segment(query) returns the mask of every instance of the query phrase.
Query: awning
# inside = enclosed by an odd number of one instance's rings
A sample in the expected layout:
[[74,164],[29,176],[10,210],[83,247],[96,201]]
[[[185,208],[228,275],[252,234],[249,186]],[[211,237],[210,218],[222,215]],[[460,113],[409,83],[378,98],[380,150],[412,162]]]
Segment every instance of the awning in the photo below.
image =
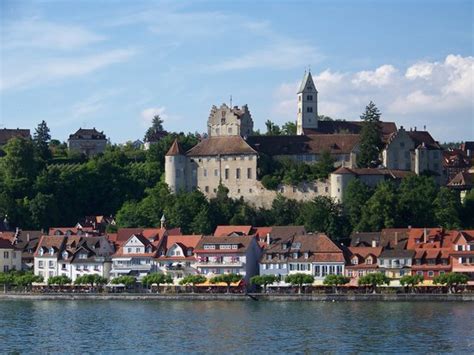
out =
[[[212,286],[219,287],[227,287],[227,284],[222,282],[218,283],[211,283],[210,280],[206,280],[204,283],[195,285],[198,287],[214,287]],[[240,286],[243,282],[243,280],[239,280],[241,281],[235,282],[230,284],[231,287],[236,287]]]

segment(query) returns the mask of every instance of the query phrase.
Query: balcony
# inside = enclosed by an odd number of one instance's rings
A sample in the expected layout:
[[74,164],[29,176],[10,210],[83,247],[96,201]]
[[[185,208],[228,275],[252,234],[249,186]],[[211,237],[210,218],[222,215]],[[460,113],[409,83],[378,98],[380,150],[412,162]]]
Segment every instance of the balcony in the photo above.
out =
[[152,265],[150,264],[114,264],[112,267],[112,271],[117,270],[131,270],[144,271],[148,271],[152,269]]
[[245,263],[241,261],[230,261],[226,262],[222,261],[201,261],[196,264],[197,267],[242,267],[246,264]]

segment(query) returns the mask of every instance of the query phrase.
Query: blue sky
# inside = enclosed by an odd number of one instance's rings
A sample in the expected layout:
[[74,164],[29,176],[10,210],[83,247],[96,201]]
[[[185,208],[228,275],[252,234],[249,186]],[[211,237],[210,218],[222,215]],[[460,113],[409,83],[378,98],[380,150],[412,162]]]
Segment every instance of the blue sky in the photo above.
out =
[[310,67],[319,91],[319,113],[349,120],[358,119],[366,104],[372,99],[379,107],[384,120],[395,121],[398,126],[427,128],[438,141],[474,140],[473,44],[474,40],[474,11],[472,1],[209,1],[178,2],[144,1],[48,1],[34,2],[5,0],[0,2],[1,41],[0,64],[0,124],[10,128],[23,127],[33,129],[43,119],[47,121],[54,137],[63,140],[79,127],[95,127],[103,131],[116,143],[141,138],[153,115],[159,113],[165,120],[165,128],[172,131],[204,131],[211,106],[229,102],[230,94],[235,105],[248,104],[257,128],[263,129],[265,120],[270,119],[280,124],[296,118],[296,90],[306,68]]

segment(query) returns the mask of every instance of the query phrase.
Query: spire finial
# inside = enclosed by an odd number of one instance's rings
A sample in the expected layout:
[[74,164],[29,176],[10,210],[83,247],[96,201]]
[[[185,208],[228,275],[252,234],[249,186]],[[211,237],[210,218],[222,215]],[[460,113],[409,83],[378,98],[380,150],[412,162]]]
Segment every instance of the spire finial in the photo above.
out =
[[230,108],[232,108],[232,93],[230,96]]
[[311,67],[312,66],[308,65],[308,72],[311,73]]

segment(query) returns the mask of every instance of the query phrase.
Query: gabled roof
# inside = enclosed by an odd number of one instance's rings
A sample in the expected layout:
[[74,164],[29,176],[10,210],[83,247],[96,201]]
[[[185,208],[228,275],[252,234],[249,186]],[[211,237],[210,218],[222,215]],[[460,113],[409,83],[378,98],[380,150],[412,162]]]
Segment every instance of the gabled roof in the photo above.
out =
[[407,132],[412,139],[415,143],[415,147],[424,146],[429,149],[441,149],[439,143],[435,141],[428,131],[408,131]]
[[211,137],[203,140],[195,146],[186,152],[186,156],[192,157],[197,156],[207,156],[230,155],[254,155],[258,153],[240,136],[220,136],[218,137]]
[[75,133],[70,135],[68,139],[84,139],[86,135],[87,136],[90,136],[92,140],[93,139],[104,139],[105,141],[106,137],[105,134],[102,132],[97,131],[95,128],[90,129],[86,129],[80,128]]
[[379,246],[380,247],[350,247],[348,248],[351,254],[354,255],[358,255],[365,259],[366,258],[370,255],[372,255],[376,257],[379,257],[381,253],[383,248]]
[[229,236],[233,233],[235,233],[243,235],[250,235],[252,230],[252,226],[246,225],[248,226],[234,225],[220,225],[222,226],[217,226],[215,232],[214,231],[214,236],[219,237]]
[[[336,134],[340,133],[347,134],[360,134],[362,129],[363,121],[323,121],[319,120],[318,123],[318,128],[312,129],[304,129],[304,134]],[[387,141],[390,135],[398,130],[394,122],[380,122],[380,128],[382,137],[384,141]]]
[[247,138],[247,142],[257,151],[269,155],[287,155],[320,154],[325,151],[334,154],[347,154],[352,152],[360,140],[360,135],[356,134],[312,134],[310,135],[301,135],[289,136],[285,135],[277,136],[251,136]]
[[7,144],[7,142],[12,138],[18,137],[17,138],[29,139],[31,138],[29,129],[12,129],[2,128],[4,129],[0,129],[0,145],[2,145]]
[[185,155],[185,153],[177,139],[176,137],[170,148],[166,154],[166,156],[170,156]]
[[229,251],[234,252],[245,252],[256,237],[250,236],[223,236],[219,237],[211,236],[203,236],[197,244],[194,252],[211,253],[219,253],[224,252],[227,250],[211,249],[204,249],[204,245],[210,244],[211,245],[230,245],[238,245],[238,250],[233,249]]
[[464,188],[469,189],[473,187],[474,185],[474,173],[470,172],[459,172],[448,184],[449,187],[458,188]]

